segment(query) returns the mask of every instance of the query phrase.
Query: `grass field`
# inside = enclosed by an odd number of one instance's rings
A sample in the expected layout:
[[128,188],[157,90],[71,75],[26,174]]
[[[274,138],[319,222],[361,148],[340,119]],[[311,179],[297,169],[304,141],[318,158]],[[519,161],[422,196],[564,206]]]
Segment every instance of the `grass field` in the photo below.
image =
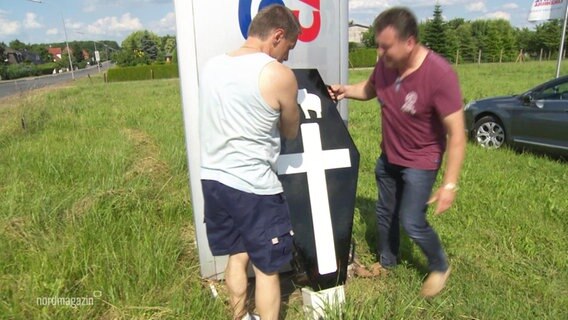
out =
[[[220,285],[220,297],[213,300],[207,283],[200,279],[189,190],[178,80],[168,80],[104,84],[100,77],[56,89],[32,92],[0,101],[0,319],[229,319],[226,296]],[[458,199],[449,213],[429,219],[441,236],[454,270],[446,291],[432,300],[421,299],[418,294],[425,271],[425,261],[418,249],[407,238],[403,242],[403,264],[382,278],[350,278],[346,286],[347,299],[343,319],[568,319],[568,163],[506,149],[489,151],[469,144]],[[350,130],[361,155],[360,172],[354,226],[357,253],[363,263],[372,264],[375,236],[374,206],[376,191],[373,171],[381,140],[377,102],[350,102]],[[465,100],[500,94],[518,93],[554,76],[555,63],[461,65],[457,68]],[[283,319],[302,319],[301,299],[294,294],[287,299]],[[351,82],[368,77],[370,70],[351,70]]]

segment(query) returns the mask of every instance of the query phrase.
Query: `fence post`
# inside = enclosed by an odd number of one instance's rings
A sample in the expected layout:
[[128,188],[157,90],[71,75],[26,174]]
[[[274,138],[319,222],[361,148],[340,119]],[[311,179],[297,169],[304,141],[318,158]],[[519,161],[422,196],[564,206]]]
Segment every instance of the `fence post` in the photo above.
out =
[[481,64],[481,58],[482,52],[483,51],[479,50],[478,57],[478,64]]
[[540,53],[539,62],[542,62],[543,52],[543,48],[541,48]]
[[458,65],[459,63],[459,49],[458,47],[456,54],[456,58],[455,62],[456,60],[455,64]]
[[502,61],[503,53],[503,49],[501,49],[500,54],[499,62],[501,65]]

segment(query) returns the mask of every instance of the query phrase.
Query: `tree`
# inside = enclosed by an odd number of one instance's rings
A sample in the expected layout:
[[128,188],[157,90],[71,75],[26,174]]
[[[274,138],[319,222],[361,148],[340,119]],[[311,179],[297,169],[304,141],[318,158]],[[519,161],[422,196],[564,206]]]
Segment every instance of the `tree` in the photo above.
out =
[[551,20],[537,26],[533,40],[534,40],[534,45],[539,52],[541,48],[548,52],[557,53],[560,42],[561,35],[562,31],[562,26],[560,20]]
[[454,29],[449,29],[449,27],[446,31],[446,53],[445,55],[447,59],[451,62],[455,62],[456,58],[456,54],[458,53],[458,49],[460,48],[460,41],[459,36],[456,30]]
[[75,62],[78,63],[84,61],[84,58],[82,50],[82,46],[77,42],[72,42],[70,46],[71,53],[74,64]]
[[517,29],[515,33],[516,42],[519,49],[523,49],[526,52],[537,52],[541,49],[535,48],[531,46],[531,42],[535,42],[532,40],[533,34],[527,27],[521,29]]
[[459,41],[459,46],[460,60],[464,62],[473,62],[476,60],[478,51],[477,46],[474,39],[472,35],[472,30],[471,23],[467,22],[458,26],[456,30],[456,34],[458,35]]
[[487,36],[488,28],[488,20],[476,20],[471,23],[471,33],[475,43],[476,49],[476,61],[477,59],[478,50],[482,50],[482,57],[484,61],[488,61],[487,57],[484,53],[488,46],[488,40]]
[[26,44],[16,39],[17,40],[14,40],[9,43],[9,47],[15,50],[20,51],[25,51],[28,47]]
[[454,30],[458,29],[461,25],[466,24],[466,21],[462,18],[454,18],[446,23],[446,25],[447,29],[451,29]]
[[500,53],[503,46],[502,43],[501,35],[495,24],[488,20],[488,26],[486,36],[485,53],[490,62],[498,62]]
[[[69,62],[69,56],[66,50],[61,54],[61,59],[56,61],[56,66],[57,64],[58,69],[64,68],[71,69]],[[73,58],[72,59],[73,61]]]
[[7,48],[5,43],[4,42],[0,42],[0,65],[4,65],[6,62],[7,57],[6,56],[6,48]]
[[142,38],[146,37],[150,39],[155,43],[160,43],[160,37],[155,34],[149,31],[145,30],[140,30],[132,33],[123,41],[121,45],[122,49],[134,51],[132,50],[140,50],[142,47]]
[[150,38],[150,34],[146,31],[143,36],[141,40],[141,49],[147,56],[150,61],[154,61],[157,59],[158,55],[158,47],[156,42]]
[[492,20],[493,25],[500,37],[499,55],[503,54],[502,58],[504,62],[505,61],[514,61],[518,53],[518,46],[516,40],[515,33],[515,29],[511,25],[509,21],[502,19],[498,19],[496,20]]
[[153,33],[146,30],[139,31],[136,31],[129,35],[122,43],[122,52],[113,54],[113,60],[116,61],[119,66],[132,66],[142,64],[148,64],[154,62],[158,55],[158,50],[157,46],[160,42],[160,37]]
[[166,54],[173,55],[173,54],[176,49],[177,44],[176,43],[176,38],[168,35],[162,38],[163,48],[164,53]]
[[437,3],[434,8],[433,19],[428,20],[425,24],[424,28],[424,32],[423,43],[425,45],[434,51],[449,58],[447,50],[447,42],[446,27],[443,20],[441,6]]
[[362,33],[361,37],[361,41],[363,45],[367,48],[376,48],[375,35],[374,27],[370,26],[366,31]]

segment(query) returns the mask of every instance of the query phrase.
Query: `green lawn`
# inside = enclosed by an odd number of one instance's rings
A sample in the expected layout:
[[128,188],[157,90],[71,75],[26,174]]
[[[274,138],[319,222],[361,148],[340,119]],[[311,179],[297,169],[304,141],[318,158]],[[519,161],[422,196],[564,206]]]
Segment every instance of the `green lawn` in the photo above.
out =
[[[29,93],[0,101],[0,319],[229,319],[224,289],[219,285],[220,298],[212,298],[208,284],[200,278],[189,190],[178,79],[106,84],[99,78],[80,80],[66,87]],[[343,319],[567,319],[568,313],[568,164],[533,154],[524,154],[505,149],[489,151],[469,144],[458,199],[449,213],[429,219],[439,233],[450,257],[454,271],[446,289],[440,296],[430,300],[421,299],[418,294],[425,273],[423,256],[409,240],[403,241],[403,264],[386,276],[374,279],[362,278],[349,279],[346,286],[347,300]],[[375,236],[374,205],[376,198],[374,166],[379,151],[380,129],[377,102],[350,102],[350,130],[361,155],[354,233],[358,255],[365,264],[372,264]],[[501,94],[517,93],[554,76],[555,62],[542,63],[462,65],[457,68],[465,100]],[[286,300],[285,319],[302,319],[301,302],[296,293]],[[371,70],[350,71],[351,81],[365,79]]]

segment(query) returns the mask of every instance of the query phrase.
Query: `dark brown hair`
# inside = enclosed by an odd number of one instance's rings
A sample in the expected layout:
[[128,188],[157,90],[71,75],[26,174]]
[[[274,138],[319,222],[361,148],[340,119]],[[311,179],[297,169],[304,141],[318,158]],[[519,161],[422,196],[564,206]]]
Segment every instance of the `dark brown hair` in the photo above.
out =
[[249,36],[253,36],[265,40],[273,30],[280,28],[284,30],[285,38],[289,40],[293,40],[297,38],[301,31],[301,27],[298,20],[291,10],[284,6],[276,4],[263,8],[253,19],[248,31]]
[[418,27],[416,18],[412,12],[406,7],[394,7],[382,12],[375,20],[373,24],[376,35],[391,25],[396,30],[400,39],[405,40],[412,36],[418,41]]

